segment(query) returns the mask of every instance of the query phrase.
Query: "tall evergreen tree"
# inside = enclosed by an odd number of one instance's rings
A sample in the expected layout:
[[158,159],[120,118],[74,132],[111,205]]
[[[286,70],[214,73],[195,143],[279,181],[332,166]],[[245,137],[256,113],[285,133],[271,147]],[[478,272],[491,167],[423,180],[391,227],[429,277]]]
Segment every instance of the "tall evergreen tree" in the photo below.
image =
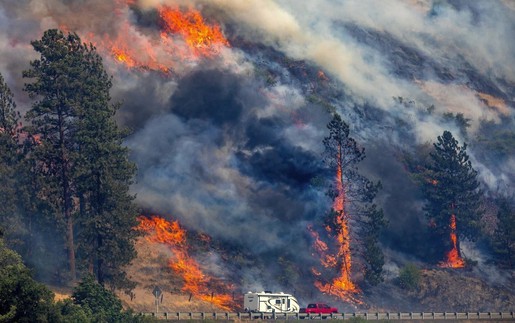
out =
[[505,265],[510,268],[515,268],[515,203],[513,198],[502,197],[497,199],[498,210],[497,215],[497,225],[492,240],[492,245],[495,253],[498,259],[498,262]]
[[114,115],[119,105],[110,105],[110,95],[111,81],[104,69],[100,56],[96,53],[95,48],[90,45],[84,58],[89,68],[82,78],[83,86],[86,90],[84,94],[84,103],[81,107],[77,131],[77,139],[79,150],[76,171],[78,194],[81,206],[80,213],[81,231],[79,237],[81,241],[83,254],[88,260],[99,283],[108,282],[114,286],[131,288],[121,268],[135,257],[133,242],[136,236],[136,209],[132,202],[134,197],[129,194],[129,188],[135,173],[135,165],[129,161],[127,148],[121,145],[125,132],[119,129],[114,119]]
[[76,122],[83,92],[81,78],[84,67],[82,59],[85,50],[78,36],[73,34],[66,36],[60,31],[53,29],[45,32],[41,40],[31,42],[32,46],[40,54],[41,58],[31,62],[31,69],[23,72],[24,77],[34,79],[34,82],[25,85],[25,89],[31,98],[37,99],[26,115],[26,119],[32,124],[26,129],[30,134],[39,138],[39,144],[35,146],[34,157],[39,161],[38,170],[46,179],[44,194],[61,216],[56,221],[65,223],[69,268],[71,279],[75,281],[76,275],[73,210],[74,186],[72,170],[74,161],[76,157],[76,142],[74,137],[76,130]]
[[20,156],[18,146],[18,131],[20,116],[16,110],[16,105],[14,101],[12,92],[4,81],[3,77],[0,73],[0,178],[3,182],[0,186],[0,226],[3,230],[6,237],[12,238],[16,235],[15,231],[19,231],[20,227],[20,219],[17,205],[18,199],[18,189],[17,172]]
[[[4,228],[5,239],[7,244],[21,254],[28,266],[38,265],[37,273],[48,277],[60,264],[48,265],[60,257],[48,257],[48,254],[58,255],[61,249],[55,246],[55,231],[50,228],[47,223],[48,205],[39,198],[41,180],[34,171],[33,162],[27,148],[35,144],[34,138],[28,137],[20,132],[20,115],[16,108],[12,93],[0,74],[0,177],[2,181],[0,188],[0,226]],[[52,239],[51,243],[42,243],[41,238]],[[53,270],[50,273],[45,269]],[[49,228],[51,232],[46,232]]]
[[[467,145],[459,146],[458,142],[449,131],[444,131],[443,135],[437,137],[437,142],[433,144],[435,150],[430,153],[430,163],[427,167],[426,178],[424,185],[424,190],[427,201],[425,208],[426,214],[431,221],[432,226],[442,242],[442,252],[451,250],[455,247],[460,258],[459,237],[466,237],[473,239],[478,238],[478,224],[480,217],[480,206],[481,196],[480,185],[477,179],[477,173],[473,168],[466,151]],[[454,234],[456,238],[455,246],[452,238]]]
[[104,70],[101,59],[93,46],[81,43],[80,38],[74,34],[65,35],[59,30],[47,30],[41,40],[32,42],[35,50],[41,54],[41,59],[31,62],[32,69],[24,72],[24,76],[35,80],[24,87],[31,97],[38,99],[25,117],[32,123],[28,131],[39,139],[32,154],[37,162],[37,172],[47,179],[41,193],[54,207],[57,216],[57,225],[61,220],[65,226],[70,274],[73,280],[76,275],[76,251],[80,268],[89,268],[100,283],[109,282],[114,287],[131,287],[121,268],[136,256],[133,244],[135,237],[136,212],[129,189],[136,167],[128,160],[128,150],[122,144],[124,133],[118,128],[113,118],[118,106],[110,104],[111,79]]

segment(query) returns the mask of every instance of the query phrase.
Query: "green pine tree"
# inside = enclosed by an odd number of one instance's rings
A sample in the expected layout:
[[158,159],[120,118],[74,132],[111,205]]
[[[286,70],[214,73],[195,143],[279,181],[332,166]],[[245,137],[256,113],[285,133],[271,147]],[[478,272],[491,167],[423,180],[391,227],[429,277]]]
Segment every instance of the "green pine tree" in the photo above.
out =
[[78,157],[75,169],[78,196],[80,201],[80,218],[81,230],[79,236],[82,254],[93,268],[97,280],[102,284],[107,282],[114,287],[132,288],[132,284],[126,278],[122,268],[136,256],[133,244],[136,235],[135,231],[137,211],[133,203],[134,197],[128,192],[135,173],[135,165],[129,161],[127,148],[123,146],[122,140],[126,133],[119,129],[114,118],[118,106],[110,104],[110,96],[109,91],[112,85],[111,81],[103,67],[101,58],[96,52],[94,47],[89,46],[84,57],[89,68],[83,75],[82,84],[85,90],[77,127],[76,139],[78,143]]
[[0,226],[3,230],[5,235],[13,235],[20,223],[18,215],[17,200],[17,182],[16,178],[17,168],[20,156],[18,146],[18,126],[20,117],[15,104],[12,93],[8,86],[4,81],[3,77],[0,73],[0,177],[2,181],[0,188]]
[[37,141],[30,154],[35,162],[35,173],[44,180],[40,193],[56,213],[56,227],[65,227],[70,275],[73,281],[76,276],[76,261],[81,269],[92,268],[99,283],[107,282],[114,287],[132,288],[121,268],[135,258],[134,240],[136,236],[135,226],[137,214],[129,188],[135,173],[135,166],[128,158],[128,149],[121,144],[125,133],[117,127],[114,116],[118,106],[110,104],[111,79],[105,71],[100,57],[92,45],[83,44],[76,34],[65,35],[60,31],[52,29],[45,32],[41,40],[32,42],[35,50],[41,54],[41,59],[31,62],[32,69],[24,72],[25,77],[33,79],[25,88],[31,97],[37,99],[26,116],[32,126],[26,128]]
[[454,215],[456,227],[458,253],[460,252],[459,243],[459,237],[466,237],[473,240],[477,238],[479,233],[478,225],[481,213],[480,209],[481,197],[480,185],[477,179],[477,173],[473,168],[466,151],[467,145],[459,146],[458,142],[449,131],[444,131],[443,136],[438,136],[437,141],[434,145],[434,151],[430,153],[430,163],[425,174],[425,181],[423,187],[427,201],[425,208],[426,213],[437,236],[441,239],[442,253],[452,248],[449,237],[451,233],[451,220]]
[[388,222],[384,217],[382,209],[378,209],[376,205],[372,204],[366,212],[367,216],[363,226],[362,237],[364,248],[363,256],[365,260],[365,264],[364,268],[365,278],[370,284],[374,286],[382,282],[383,282],[383,267],[385,263],[383,253],[379,243],[380,234],[388,224]]
[[498,262],[505,265],[510,268],[515,268],[515,206],[513,198],[502,197],[502,198],[497,199],[498,210],[497,215],[497,226],[492,239],[492,243],[494,251],[498,259]]
[[74,180],[72,172],[77,155],[77,143],[75,138],[77,119],[85,90],[82,86],[82,74],[85,68],[83,58],[86,48],[81,44],[79,36],[72,34],[65,35],[60,31],[53,29],[45,32],[41,40],[31,42],[34,49],[41,55],[40,59],[35,60],[30,63],[31,69],[23,72],[23,77],[33,79],[32,83],[25,84],[25,89],[31,98],[36,99],[30,110],[26,113],[26,118],[31,125],[27,128],[27,132],[38,139],[38,144],[34,146],[32,156],[38,161],[36,172],[45,178],[45,185],[42,189],[42,193],[53,207],[57,216],[56,223],[63,222],[66,234],[66,244],[70,277],[72,281],[76,279],[76,268],[74,234]]

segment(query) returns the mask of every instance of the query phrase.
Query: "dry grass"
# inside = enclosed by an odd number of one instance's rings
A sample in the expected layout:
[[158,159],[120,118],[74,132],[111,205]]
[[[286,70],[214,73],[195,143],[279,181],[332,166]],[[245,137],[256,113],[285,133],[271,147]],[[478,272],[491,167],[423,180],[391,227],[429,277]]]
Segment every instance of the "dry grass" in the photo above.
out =
[[118,295],[122,301],[124,307],[132,309],[137,312],[152,312],[156,311],[155,298],[152,292],[155,286],[159,286],[163,293],[162,303],[159,306],[159,312],[222,312],[221,309],[208,302],[203,301],[189,295],[181,292],[182,282],[181,278],[174,275],[173,271],[169,269],[168,264],[171,254],[167,247],[156,243],[152,243],[141,237],[135,244],[138,256],[126,270],[130,279],[138,284],[132,293],[132,297],[121,292]]
[[[132,295],[128,295],[121,291],[115,292],[121,300],[124,307],[133,309],[136,312],[156,312],[155,298],[152,292],[155,286],[159,286],[163,293],[162,302],[159,306],[159,312],[223,312],[223,310],[208,302],[197,299],[185,293],[181,292],[182,282],[181,277],[176,277],[168,265],[171,254],[167,247],[157,243],[148,242],[144,238],[140,238],[135,244],[138,256],[127,269],[127,273],[131,280],[137,283],[137,287],[132,291]],[[57,301],[70,298],[73,292],[73,287],[67,287],[47,286],[53,291],[55,295],[54,299]]]

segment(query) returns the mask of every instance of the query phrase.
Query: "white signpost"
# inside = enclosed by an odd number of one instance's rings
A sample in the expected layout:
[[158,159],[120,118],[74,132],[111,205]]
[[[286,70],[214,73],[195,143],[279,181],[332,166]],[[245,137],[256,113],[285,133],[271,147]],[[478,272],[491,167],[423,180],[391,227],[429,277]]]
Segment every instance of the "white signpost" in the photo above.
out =
[[159,305],[162,301],[162,290],[157,286],[155,286],[152,292],[155,298],[156,311],[156,315],[158,314],[159,310]]

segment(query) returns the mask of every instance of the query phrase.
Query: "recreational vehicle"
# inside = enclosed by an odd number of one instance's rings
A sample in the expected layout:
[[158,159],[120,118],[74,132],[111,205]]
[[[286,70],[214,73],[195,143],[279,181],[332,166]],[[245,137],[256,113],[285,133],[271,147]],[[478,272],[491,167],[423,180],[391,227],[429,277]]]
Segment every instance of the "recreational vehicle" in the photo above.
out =
[[244,295],[244,307],[245,311],[249,312],[272,313],[298,313],[300,308],[300,307],[296,298],[290,294],[286,294],[282,292],[277,293],[273,293],[269,291],[264,291],[262,292],[249,292]]

